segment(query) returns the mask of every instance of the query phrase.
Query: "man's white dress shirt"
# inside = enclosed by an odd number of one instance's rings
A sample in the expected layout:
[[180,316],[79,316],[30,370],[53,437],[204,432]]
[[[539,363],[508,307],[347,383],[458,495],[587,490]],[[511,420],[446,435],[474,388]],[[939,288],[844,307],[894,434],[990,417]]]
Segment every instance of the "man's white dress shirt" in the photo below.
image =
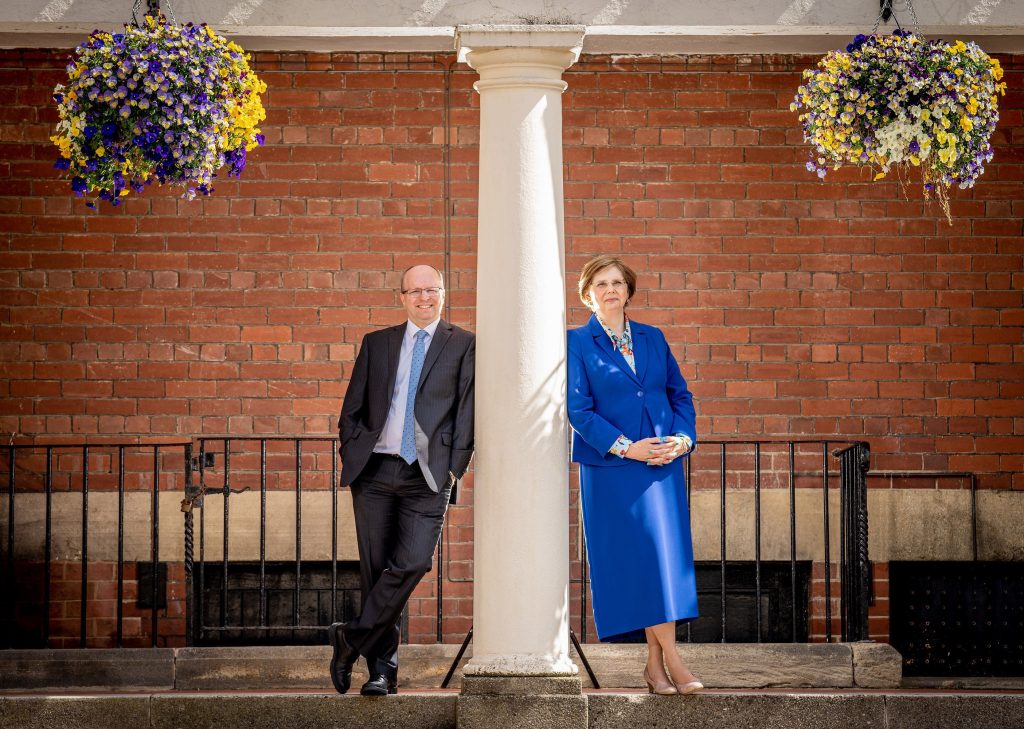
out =
[[[374,450],[379,453],[399,454],[401,448],[405,415],[409,390],[409,376],[411,368],[412,352],[415,342],[415,335],[422,330],[409,319],[402,342],[396,379],[386,423]],[[439,324],[439,317],[422,329],[428,334],[424,341],[424,354],[428,351],[434,334]]]

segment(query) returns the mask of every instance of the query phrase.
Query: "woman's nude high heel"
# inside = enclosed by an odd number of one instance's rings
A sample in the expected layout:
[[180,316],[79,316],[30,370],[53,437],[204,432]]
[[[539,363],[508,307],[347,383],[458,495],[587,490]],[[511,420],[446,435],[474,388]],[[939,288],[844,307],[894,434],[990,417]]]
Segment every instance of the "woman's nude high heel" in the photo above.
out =
[[700,691],[705,688],[702,682],[698,680],[694,680],[683,684],[676,684],[674,685],[678,694],[683,695],[689,695]]
[[676,695],[678,692],[676,688],[671,682],[667,681],[665,683],[656,685],[652,679],[646,667],[642,673],[650,694],[665,695]]

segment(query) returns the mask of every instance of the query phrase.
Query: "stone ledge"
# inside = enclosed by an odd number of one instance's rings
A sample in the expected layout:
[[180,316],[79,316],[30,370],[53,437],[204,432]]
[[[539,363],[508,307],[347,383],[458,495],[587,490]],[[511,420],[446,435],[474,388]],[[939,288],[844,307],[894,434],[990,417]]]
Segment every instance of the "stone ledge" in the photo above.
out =
[[[210,690],[237,689],[244,690],[307,689],[334,690],[328,673],[332,650],[326,646],[307,646],[267,647],[201,648],[183,648],[175,650],[175,688],[182,690]],[[400,649],[399,683],[402,688],[439,688],[460,647],[454,644],[432,645],[403,645]],[[365,661],[360,658],[353,670],[353,686],[357,689],[368,677]],[[458,688],[461,682],[461,673],[452,682],[452,688]]]
[[305,729],[335,729],[339,727],[358,727],[362,729],[393,729],[398,726],[413,729],[453,729],[456,725],[456,696],[415,694],[383,697],[340,696],[336,694],[306,694],[250,696],[213,694],[196,696],[156,696],[152,698],[151,729],[279,729],[283,727],[301,727]]
[[740,727],[756,727],[766,729],[886,729],[884,700],[883,695],[750,693],[705,693],[682,697],[663,697],[644,695],[593,694],[589,696],[589,729],[633,729],[637,727],[700,727],[704,729],[736,729]]
[[[852,651],[849,644],[766,644],[679,644],[678,649],[684,661],[706,686],[716,688],[761,688],[778,687],[841,688],[854,686]],[[645,688],[642,673],[646,658],[646,648],[642,645],[597,644],[584,646],[584,651],[602,688]],[[590,685],[586,673],[582,672],[586,687]],[[900,685],[897,680],[892,687]]]
[[886,706],[887,718],[891,727],[918,727],[930,729],[1024,729],[1024,695],[972,694],[950,695],[916,694],[886,695]]
[[423,729],[643,729],[650,727],[700,727],[704,729],[821,729],[1024,729],[1024,693],[907,691],[897,690],[786,691],[770,689],[728,691],[716,690],[685,697],[664,697],[641,693],[587,692],[580,696],[460,696],[452,692],[405,692],[393,697],[369,698],[322,693],[250,694],[197,693],[60,695],[0,695],[0,729],[216,729],[277,729],[285,726],[306,729],[337,729],[341,727]]
[[174,650],[169,648],[134,648],[130,649],[67,649],[11,650],[0,651],[0,689],[56,689],[73,687],[84,689],[173,689],[175,677]]
[[890,645],[886,644],[868,642],[850,643],[853,654],[853,677],[855,686],[865,688],[889,688],[901,686],[902,678],[902,659],[898,651]]
[[412,729],[456,729],[456,696],[452,694],[423,695],[412,694],[383,698],[318,694],[244,695],[193,694],[132,696],[0,696],[0,729],[111,729],[269,729],[295,726],[304,729],[337,729],[340,725],[364,729],[392,729],[397,726]]
[[1024,676],[1020,677],[908,677],[904,676],[901,683],[901,689],[939,689],[948,691],[973,690],[993,691],[998,690],[1008,690],[1024,692]]
[[[103,689],[264,690],[306,689],[332,691],[327,671],[331,653],[327,646],[299,647],[193,648],[161,649],[0,651],[0,689]],[[887,644],[680,644],[679,649],[684,659],[709,688],[840,688],[849,687],[894,688],[900,686],[901,660],[898,653]],[[642,674],[646,653],[643,645],[589,644],[583,648],[603,688],[644,688]],[[459,648],[456,644],[433,645],[405,645],[400,648],[400,684],[401,688],[438,688]],[[357,686],[366,679],[365,662],[358,662],[352,682]],[[461,687],[462,672],[456,672],[451,688]],[[585,688],[591,685],[582,666],[579,675]]]
[[[332,651],[328,646],[181,648],[175,650],[175,689],[180,690],[214,690],[237,689],[241,690],[314,689],[333,691],[328,669]],[[368,678],[364,662],[359,660],[353,672],[353,683],[357,689]]]
[[150,729],[150,697],[145,695],[138,696],[92,697],[37,696],[29,697],[14,697],[0,696],[0,729],[111,729]]
[[588,729],[588,697],[581,695],[478,695],[459,695],[457,703],[458,729]]

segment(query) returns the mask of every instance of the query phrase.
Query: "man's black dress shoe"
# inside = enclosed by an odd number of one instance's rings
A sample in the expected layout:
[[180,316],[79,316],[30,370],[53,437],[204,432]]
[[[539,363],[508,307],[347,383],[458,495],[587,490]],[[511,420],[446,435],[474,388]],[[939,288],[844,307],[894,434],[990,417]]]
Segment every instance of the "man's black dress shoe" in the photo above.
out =
[[339,622],[331,625],[328,630],[328,636],[333,649],[333,654],[330,664],[330,670],[332,682],[335,688],[340,694],[344,694],[350,689],[352,669],[359,656],[358,651],[347,643],[343,632],[344,624]]
[[361,687],[360,694],[364,696],[382,696],[390,694],[397,694],[397,681],[391,682],[385,674],[375,674]]

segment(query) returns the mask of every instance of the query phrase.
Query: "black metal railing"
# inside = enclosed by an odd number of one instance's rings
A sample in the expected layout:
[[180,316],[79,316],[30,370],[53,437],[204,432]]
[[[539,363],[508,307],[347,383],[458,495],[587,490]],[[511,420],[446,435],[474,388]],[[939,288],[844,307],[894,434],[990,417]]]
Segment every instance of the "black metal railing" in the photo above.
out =
[[[727,572],[729,568],[726,496],[729,491],[730,459],[748,459],[754,462],[745,483],[753,488],[754,506],[754,641],[762,642],[764,631],[762,568],[762,495],[767,477],[773,486],[784,488],[788,496],[788,565],[790,569],[791,641],[800,641],[799,620],[801,584],[798,576],[797,507],[798,480],[813,488],[816,480],[821,493],[823,594],[824,641],[833,642],[833,556],[831,552],[831,520],[829,498],[835,479],[839,475],[840,533],[839,585],[841,628],[841,641],[867,639],[867,617],[871,580],[867,538],[867,474],[870,452],[868,444],[862,441],[847,443],[825,440],[704,440],[699,445],[700,453],[690,457],[686,464],[689,503],[695,490],[718,488],[720,520],[719,583],[720,641],[728,642],[728,609]],[[699,465],[701,457],[707,461],[718,459],[718,470]],[[680,638],[693,641],[693,626],[687,624]],[[771,451],[771,469],[763,469],[762,457]],[[815,459],[820,459],[818,470],[810,467]]]
[[[824,620],[823,639],[830,643],[834,638],[833,597],[839,597],[840,640],[862,640],[868,637],[867,613],[871,597],[871,568],[868,556],[867,474],[871,450],[867,443],[820,440],[703,440],[685,464],[690,507],[695,493],[717,493],[719,550],[716,562],[698,561],[698,598],[702,614],[708,611],[720,624],[711,630],[706,616],[680,627],[677,634],[682,641],[708,640],[711,633],[716,641],[729,642],[731,634],[741,633],[740,640],[762,642],[765,634],[765,591],[763,581],[764,566],[770,566],[774,575],[785,562],[764,559],[762,497],[767,488],[788,492],[788,567],[790,579],[789,641],[796,642],[808,639],[801,627],[807,624],[807,608],[804,560],[798,559],[797,492],[807,489],[820,491],[821,544],[820,549],[824,593],[821,608]],[[730,557],[728,527],[730,523],[727,495],[746,489],[753,493],[753,559],[740,562]],[[738,631],[730,622],[730,606],[748,594],[753,597],[753,630]],[[585,643],[588,637],[586,550],[581,544],[579,634]],[[838,489],[840,559],[833,560],[832,547],[833,516],[829,497]],[[750,584],[736,587],[733,575],[750,572]],[[714,602],[705,587],[712,580],[718,583],[718,599]],[[834,589],[833,567],[837,567],[838,590]],[[767,469],[763,462],[766,456],[771,460]]]
[[[357,604],[352,581],[339,576],[339,461],[334,437],[277,437],[201,438],[194,443],[11,446],[0,451],[7,456],[8,489],[4,647],[62,644],[124,646],[126,553],[125,549],[125,493],[149,492],[151,504],[145,526],[149,536],[148,559],[142,560],[135,545],[134,563],[145,562],[151,576],[147,584],[148,630],[134,631],[127,645],[159,644],[159,611],[160,515],[159,492],[172,490],[183,495],[183,639],[192,645],[224,636],[260,643],[275,636],[305,634],[306,642]],[[866,477],[870,449],[863,442],[746,440],[742,441],[704,441],[687,462],[688,500],[705,493],[705,508],[717,501],[719,513],[717,559],[697,563],[703,574],[700,598],[704,624],[688,624],[680,629],[681,640],[777,640],[786,633],[766,623],[779,618],[770,594],[780,595],[788,568],[787,622],[790,641],[806,640],[810,561],[798,554],[798,527],[809,517],[797,518],[797,493],[820,493],[821,543],[814,549],[823,572],[823,586],[824,640],[833,641],[833,595],[837,596],[842,640],[866,639],[871,577],[868,559]],[[117,491],[116,535],[113,582],[116,589],[113,635],[106,641],[90,638],[90,583],[96,569],[90,549],[90,499],[99,491]],[[80,552],[54,557],[53,504],[55,491],[76,500],[81,511]],[[43,537],[38,556],[19,551],[15,497],[33,492],[43,495]],[[739,517],[728,508],[727,497],[747,490],[752,500],[753,559],[738,561],[730,549],[729,526]],[[445,635],[445,586],[473,580],[463,568],[461,577],[451,571],[445,548],[453,528],[450,522],[436,552],[435,640],[462,638],[462,634]],[[313,491],[330,500],[330,544],[303,545],[303,504]],[[232,516],[232,500],[244,491],[259,492],[257,553],[248,538],[247,555],[238,549],[239,526]],[[580,544],[574,590],[579,637],[586,643],[590,613],[585,545]],[[762,498],[769,489],[786,498],[789,516],[785,523],[763,524]],[[291,553],[282,556],[279,538],[276,559],[268,555],[268,534],[278,535],[284,521],[295,525]],[[77,599],[68,594],[70,580],[50,574],[53,564],[81,564],[75,575]],[[243,620],[235,606],[253,596],[257,603]],[[211,517],[219,522],[218,554],[210,545]],[[839,523],[839,559],[832,559],[833,524]],[[732,612],[753,623],[743,631],[737,631]],[[221,514],[209,515],[209,496],[216,496]],[[830,496],[839,498],[839,519],[830,513]],[[775,552],[766,556],[762,545],[767,535],[772,538]],[[289,610],[280,610],[284,592],[290,592]],[[736,608],[737,590],[744,595],[746,608]],[[24,630],[28,613],[35,615],[33,628]],[[280,505],[288,501],[291,514],[286,521]],[[788,556],[780,553],[781,538],[788,540]],[[276,512],[268,505],[269,494],[275,494]],[[78,622],[72,637],[68,614]],[[69,614],[53,609],[62,600]],[[51,594],[56,585],[61,592],[59,601]],[[270,596],[279,599],[272,612]],[[316,548],[319,560],[308,556]]]
[[[332,622],[345,617],[339,610],[339,587],[338,560],[338,503],[340,459],[337,454],[337,439],[329,437],[252,437],[198,439],[198,456],[188,461],[186,481],[184,555],[188,612],[187,634],[191,644],[204,642],[211,634],[268,634],[285,632],[323,631]],[[229,592],[231,588],[231,541],[230,512],[232,495],[256,489],[260,494],[258,551],[258,609],[255,623],[241,619],[241,614],[229,614]],[[330,552],[327,559],[330,576],[329,588],[322,590],[329,595],[329,609],[318,613],[318,619],[303,620],[300,615],[304,595],[303,578],[304,561],[302,527],[304,483],[311,475],[319,478],[319,491],[329,491],[331,514]],[[269,595],[267,543],[268,491],[294,491],[294,553],[290,560],[292,603],[290,621],[269,621]],[[222,496],[221,550],[217,584],[220,591],[217,621],[210,623],[205,603],[207,555],[206,496]],[[195,548],[195,510],[199,512],[198,555]],[[443,563],[439,545],[437,569],[440,576]],[[290,473],[290,483],[284,483],[283,476]],[[258,460],[254,459],[254,446],[258,446]],[[440,606],[437,635],[440,641]]]
[[[152,577],[148,583],[149,595],[137,594],[142,582],[135,573],[136,598],[148,604],[148,636],[141,623],[144,610],[134,610],[140,625],[130,644],[156,646],[160,637],[157,575],[160,562],[160,492],[174,490],[182,472],[180,464],[191,446],[179,442],[147,444],[110,442],[92,444],[10,445],[0,450],[0,458],[6,457],[7,501],[3,647],[45,647],[57,640],[62,647],[87,647],[92,639],[94,645],[125,647],[126,559],[125,549],[126,495],[133,494],[148,495],[150,507],[144,524],[148,547],[148,561],[137,548],[132,564],[150,566]],[[107,560],[97,559],[91,550],[90,517],[102,518],[94,512],[97,494],[116,493],[114,552]],[[61,500],[61,513],[67,515],[70,500],[77,500],[80,517],[77,551],[71,547],[70,518],[62,519],[70,527],[58,535],[62,541],[60,560],[54,557],[54,499]],[[42,497],[42,542],[37,550],[34,543],[40,535],[33,529],[18,533],[17,497]],[[90,619],[114,623],[112,634],[98,635],[87,626]],[[106,568],[112,567],[112,577],[108,577]],[[63,573],[56,579],[57,566]],[[95,604],[105,610],[92,610]],[[112,581],[114,594],[109,594]]]

